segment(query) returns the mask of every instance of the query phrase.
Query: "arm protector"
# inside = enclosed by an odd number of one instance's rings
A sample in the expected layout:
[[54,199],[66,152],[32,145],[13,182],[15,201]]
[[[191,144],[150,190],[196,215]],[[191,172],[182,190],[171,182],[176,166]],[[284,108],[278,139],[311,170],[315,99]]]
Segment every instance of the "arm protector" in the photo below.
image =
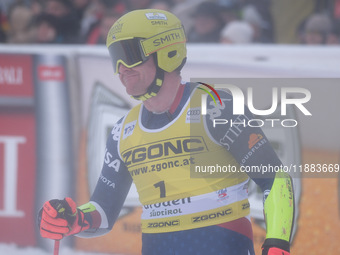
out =
[[277,172],[270,192],[264,203],[264,208],[265,218],[267,229],[265,244],[264,245],[270,246],[274,246],[289,250],[291,234],[293,226],[294,220],[294,195],[292,181],[291,177],[287,173]]

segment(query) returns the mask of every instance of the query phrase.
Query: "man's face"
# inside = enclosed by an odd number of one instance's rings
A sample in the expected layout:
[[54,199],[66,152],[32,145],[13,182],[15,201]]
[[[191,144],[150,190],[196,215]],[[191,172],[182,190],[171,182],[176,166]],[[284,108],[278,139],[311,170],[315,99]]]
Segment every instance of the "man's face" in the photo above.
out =
[[153,57],[150,57],[147,61],[137,66],[132,68],[128,68],[121,64],[120,64],[118,69],[119,73],[119,77],[122,83],[125,87],[128,94],[132,96],[138,96],[146,93],[147,89],[150,85],[154,79],[156,74],[156,68]]
[[57,34],[56,30],[53,26],[46,22],[42,22],[42,23],[38,25],[37,29],[37,33],[36,38],[37,42],[42,43],[46,43],[53,42],[56,38]]

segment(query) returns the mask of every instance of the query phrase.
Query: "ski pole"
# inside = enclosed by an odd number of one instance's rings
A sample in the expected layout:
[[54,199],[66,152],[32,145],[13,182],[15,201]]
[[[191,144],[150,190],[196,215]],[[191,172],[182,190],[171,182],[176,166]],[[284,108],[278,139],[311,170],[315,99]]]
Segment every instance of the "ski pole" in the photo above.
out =
[[58,255],[59,253],[60,240],[55,240],[54,247],[54,255]]

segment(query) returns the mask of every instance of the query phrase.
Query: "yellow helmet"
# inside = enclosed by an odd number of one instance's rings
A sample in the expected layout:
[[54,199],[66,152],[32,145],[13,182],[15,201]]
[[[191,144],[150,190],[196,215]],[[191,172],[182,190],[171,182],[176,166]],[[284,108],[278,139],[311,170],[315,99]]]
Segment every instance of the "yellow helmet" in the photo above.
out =
[[185,62],[186,56],[186,39],[183,27],[179,19],[174,15],[166,11],[153,9],[142,9],[129,12],[115,22],[108,33],[106,44],[108,48],[113,64],[115,73],[118,73],[119,64],[122,64],[129,68],[139,65],[148,59],[151,54],[157,53],[157,66],[164,71],[171,72],[177,69],[181,69]]

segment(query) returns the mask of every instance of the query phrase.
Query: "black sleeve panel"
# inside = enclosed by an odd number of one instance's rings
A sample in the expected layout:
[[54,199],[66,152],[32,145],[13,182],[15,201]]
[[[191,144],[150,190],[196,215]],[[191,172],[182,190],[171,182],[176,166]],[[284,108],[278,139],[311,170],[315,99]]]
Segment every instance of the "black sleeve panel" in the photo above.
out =
[[[246,106],[245,107],[243,115],[233,115],[233,99],[231,95],[225,91],[219,90],[218,92],[223,102],[222,107],[219,103],[215,104],[209,97],[207,104],[207,113],[206,117],[207,127],[210,133],[214,139],[225,147],[233,156],[241,166],[248,170],[246,172],[252,180],[259,185],[262,190],[270,190],[276,173],[267,173],[263,174],[261,170],[264,167],[281,167],[281,162],[261,128],[262,123],[255,120],[254,118]],[[259,172],[255,170],[259,168]]]
[[118,144],[119,136],[121,128],[122,120],[119,120],[116,124],[112,130],[111,134],[107,141],[106,149],[103,167],[95,189],[91,197],[91,201],[94,201],[100,205],[106,214],[108,220],[109,228],[110,230],[112,228],[119,214],[127,195],[132,183],[132,179],[124,163],[121,159],[119,155]]

